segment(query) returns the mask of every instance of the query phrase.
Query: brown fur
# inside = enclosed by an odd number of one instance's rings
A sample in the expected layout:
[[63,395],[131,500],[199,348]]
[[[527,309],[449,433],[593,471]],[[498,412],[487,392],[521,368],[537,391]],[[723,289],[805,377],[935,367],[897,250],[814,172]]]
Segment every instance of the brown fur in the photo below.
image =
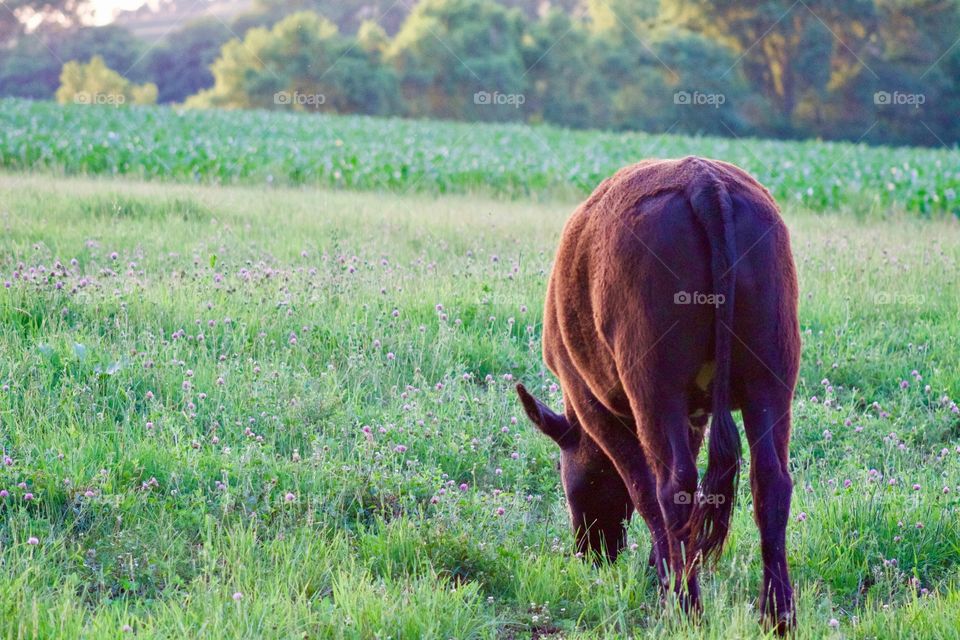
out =
[[[751,453],[751,484],[764,564],[761,612],[782,631],[793,622],[793,604],[785,557],[785,532],[792,486],[787,467],[791,400],[799,364],[800,342],[797,315],[797,283],[787,230],[769,193],[749,175],[729,163],[690,157],[677,160],[648,160],[623,169],[602,183],[574,213],[564,228],[547,291],[543,332],[543,358],[560,382],[565,396],[565,416],[555,414],[518,385],[518,391],[529,418],[561,445],[561,474],[579,547],[614,559],[625,542],[623,519],[638,510],[652,534],[651,561],[666,588],[670,582],[685,608],[700,610],[696,573],[700,558],[720,552],[729,526],[740,460],[740,439],[730,410],[740,408]],[[698,490],[697,454],[704,438],[705,414],[712,414],[707,471]],[[723,294],[723,304],[677,304],[677,293]]]

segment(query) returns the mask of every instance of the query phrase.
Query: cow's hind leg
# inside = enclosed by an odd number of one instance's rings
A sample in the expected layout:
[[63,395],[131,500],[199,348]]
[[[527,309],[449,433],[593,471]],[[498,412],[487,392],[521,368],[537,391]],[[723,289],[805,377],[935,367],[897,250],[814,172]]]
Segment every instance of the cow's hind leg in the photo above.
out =
[[746,385],[742,413],[751,456],[750,478],[754,505],[754,516],[760,533],[763,574],[759,605],[765,624],[782,634],[794,623],[793,595],[788,574],[785,533],[789,515],[792,487],[792,483],[788,468],[788,445],[790,430],[790,393],[778,380],[769,380],[770,385],[757,382]]
[[[687,399],[682,393],[664,394],[657,398],[649,410],[638,410],[640,426],[639,432],[644,452],[653,469],[656,480],[658,501],[668,533],[669,555],[669,568],[673,581],[673,588],[683,609],[692,612],[700,612],[700,598],[695,562],[691,562],[689,521],[696,494],[698,476],[695,457],[691,447],[690,423],[687,408]],[[639,403],[634,399],[630,400],[636,407]]]

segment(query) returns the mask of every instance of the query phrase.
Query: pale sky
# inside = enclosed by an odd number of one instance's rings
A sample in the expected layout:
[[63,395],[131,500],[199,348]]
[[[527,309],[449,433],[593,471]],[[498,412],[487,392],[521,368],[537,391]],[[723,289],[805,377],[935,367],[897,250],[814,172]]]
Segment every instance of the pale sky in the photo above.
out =
[[147,2],[144,0],[92,0],[91,4],[92,12],[90,22],[97,25],[107,24],[113,20],[115,13],[124,10],[135,10]]

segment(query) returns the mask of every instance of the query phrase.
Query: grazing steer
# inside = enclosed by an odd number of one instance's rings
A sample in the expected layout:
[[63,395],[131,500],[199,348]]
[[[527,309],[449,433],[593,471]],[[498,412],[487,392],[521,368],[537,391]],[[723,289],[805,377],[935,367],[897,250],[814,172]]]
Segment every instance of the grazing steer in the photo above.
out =
[[[623,169],[602,183],[571,217],[564,229],[548,286],[543,323],[543,356],[548,367],[559,378],[565,399],[565,416],[554,413],[518,384],[517,390],[528,417],[560,446],[562,480],[579,550],[613,560],[625,543],[625,523],[635,509],[644,519],[652,537],[651,561],[664,589],[672,587],[684,609],[695,612],[701,610],[696,572],[700,560],[719,556],[729,528],[741,458],[740,437],[730,411],[740,408],[751,455],[750,478],[764,567],[759,607],[766,621],[782,633],[794,622],[793,601],[784,548],[792,487],[788,466],[791,401],[799,364],[798,289],[787,229],[769,192],[741,169],[720,161],[689,157],[678,160],[644,161]],[[708,414],[713,415],[709,433],[707,470],[699,488],[696,462]]]

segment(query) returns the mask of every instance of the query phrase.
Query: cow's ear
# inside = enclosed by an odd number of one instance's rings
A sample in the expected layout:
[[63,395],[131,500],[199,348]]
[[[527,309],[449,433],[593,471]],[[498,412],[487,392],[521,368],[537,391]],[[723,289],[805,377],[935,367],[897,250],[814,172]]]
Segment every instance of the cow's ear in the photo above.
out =
[[545,434],[550,437],[562,447],[575,444],[578,434],[575,426],[570,424],[566,417],[554,412],[528,392],[522,383],[518,383],[516,387],[517,392],[528,418]]

